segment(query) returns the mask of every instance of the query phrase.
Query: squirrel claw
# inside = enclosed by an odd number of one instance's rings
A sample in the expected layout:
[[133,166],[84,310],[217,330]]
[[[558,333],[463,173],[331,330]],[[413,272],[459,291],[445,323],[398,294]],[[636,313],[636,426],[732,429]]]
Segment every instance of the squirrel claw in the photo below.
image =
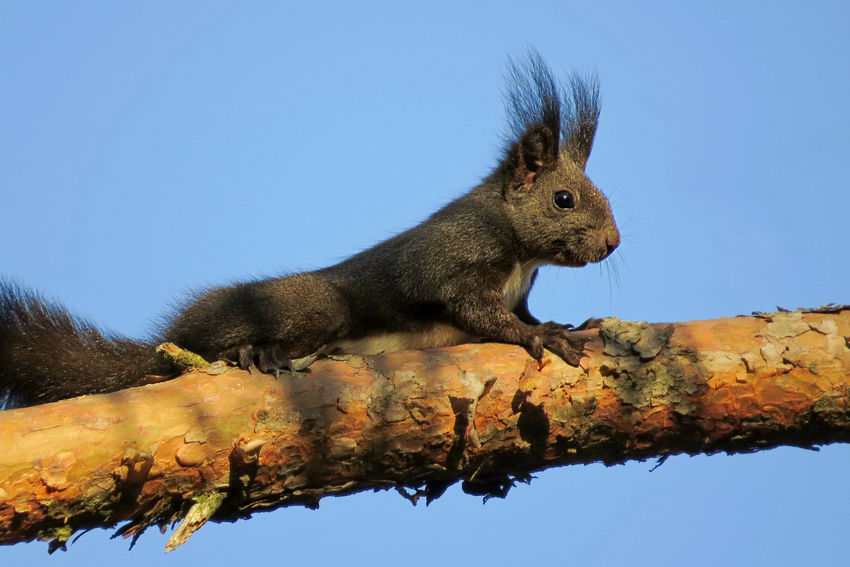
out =
[[272,374],[277,378],[282,370],[289,370],[293,364],[285,355],[279,344],[275,343],[260,345],[247,344],[234,347],[222,353],[221,357],[227,359],[237,359],[239,368],[253,373],[258,370],[263,373]]
[[260,345],[247,344],[232,348],[222,354],[222,358],[237,358],[239,367],[252,373],[256,371],[280,377],[281,372],[292,373],[303,371],[325,353],[326,345],[323,346],[314,353],[302,358],[292,359],[288,358],[282,348],[277,342]]
[[585,321],[575,328],[576,331],[579,331],[595,329],[601,329],[601,324],[603,319],[595,318],[590,318]]
[[305,357],[290,360],[290,365],[289,367],[291,371],[296,372],[304,370],[324,354],[328,344],[325,344],[312,354]]
[[530,353],[538,362],[542,362],[543,348],[547,349],[571,366],[578,367],[582,357],[587,356],[583,351],[585,345],[589,340],[588,338],[575,336],[571,326],[558,324],[553,322],[548,322],[539,325],[535,328],[536,333],[529,348]]

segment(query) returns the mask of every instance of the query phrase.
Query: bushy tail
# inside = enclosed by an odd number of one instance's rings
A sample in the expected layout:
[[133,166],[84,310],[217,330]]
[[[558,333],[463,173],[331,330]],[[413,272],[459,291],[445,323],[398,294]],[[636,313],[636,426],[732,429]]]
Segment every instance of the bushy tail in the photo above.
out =
[[155,354],[155,343],[138,341],[103,333],[87,321],[73,317],[59,304],[46,301],[37,294],[12,283],[0,281],[0,408],[23,407],[82,395],[115,391],[140,384],[145,376],[172,373],[170,365]]

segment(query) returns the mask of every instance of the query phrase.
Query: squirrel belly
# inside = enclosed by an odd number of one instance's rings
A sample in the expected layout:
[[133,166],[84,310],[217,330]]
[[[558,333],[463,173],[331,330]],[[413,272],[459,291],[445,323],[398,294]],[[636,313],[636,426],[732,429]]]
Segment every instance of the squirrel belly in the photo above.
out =
[[443,323],[438,323],[419,331],[393,332],[375,334],[358,339],[341,339],[330,344],[327,350],[328,354],[356,354],[369,355],[387,352],[433,348],[438,348],[479,341],[482,337],[475,337],[451,325]]
[[[439,348],[480,341],[485,337],[470,334],[448,323],[435,323],[419,330],[390,333],[380,333],[358,339],[344,339],[335,341],[328,346],[327,353],[372,355],[387,352]],[[539,265],[533,261],[523,264],[517,263],[504,284],[503,292],[506,309],[513,312],[520,303],[524,301],[532,284]]]
[[595,78],[573,75],[564,83],[557,81],[539,55],[531,49],[522,63],[508,62],[506,107],[511,131],[498,165],[479,185],[434,213],[422,223],[333,266],[311,272],[214,288],[198,293],[172,315],[164,330],[147,341],[135,341],[105,332],[30,291],[0,279],[0,407],[31,405],[80,395],[113,391],[141,384],[148,375],[169,375],[173,370],[154,353],[157,343],[168,341],[211,360],[225,358],[267,372],[293,368],[293,360],[312,359],[318,352],[362,354],[449,346],[481,339],[523,346],[538,361],[546,349],[575,367],[583,355],[584,340],[571,334],[571,326],[541,322],[529,312],[527,298],[541,265],[580,267],[607,259],[620,244],[620,236],[607,198],[585,174],[599,119],[599,90]]

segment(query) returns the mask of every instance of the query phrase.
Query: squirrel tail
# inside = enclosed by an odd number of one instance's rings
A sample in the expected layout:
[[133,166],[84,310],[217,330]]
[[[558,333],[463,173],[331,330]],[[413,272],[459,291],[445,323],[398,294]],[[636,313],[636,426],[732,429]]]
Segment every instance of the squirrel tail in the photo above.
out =
[[136,341],[100,331],[90,322],[73,316],[60,304],[47,301],[36,293],[10,282],[0,280],[0,409],[22,407],[83,395],[115,391],[140,384],[145,377],[154,374],[169,374],[174,370],[155,353],[155,342]]

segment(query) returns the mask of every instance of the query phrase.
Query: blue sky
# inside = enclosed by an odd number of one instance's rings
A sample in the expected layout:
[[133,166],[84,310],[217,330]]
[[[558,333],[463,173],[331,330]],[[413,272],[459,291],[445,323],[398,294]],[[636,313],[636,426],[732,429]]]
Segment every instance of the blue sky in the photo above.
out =
[[[612,285],[605,268],[546,269],[532,291],[531,310],[540,318],[576,323],[592,315],[655,321],[680,321],[850,301],[847,216],[850,209],[850,4],[773,2],[572,2],[284,3],[204,2],[160,3],[12,2],[0,2],[0,242],[0,273],[35,287],[109,329],[131,336],[143,336],[187,289],[327,266],[415,224],[477,183],[495,164],[504,127],[501,93],[505,59],[533,43],[560,75],[572,69],[597,71],[604,95],[602,119],[587,172],[610,197],[625,240],[617,257],[621,283]],[[232,525],[207,525],[178,551],[162,557],[166,538],[151,530],[132,552],[102,531],[86,534],[64,554],[48,557],[43,543],[0,549],[3,565],[113,565],[116,560],[229,563],[250,558],[301,565],[400,563],[408,565],[538,562],[545,564],[834,565],[845,564],[850,448],[834,445],[817,452],[782,449],[752,455],[672,458],[650,475],[651,463],[563,468],[540,473],[535,481],[485,505],[455,488],[428,508],[412,506],[393,492],[324,500],[320,510],[284,509]]]

